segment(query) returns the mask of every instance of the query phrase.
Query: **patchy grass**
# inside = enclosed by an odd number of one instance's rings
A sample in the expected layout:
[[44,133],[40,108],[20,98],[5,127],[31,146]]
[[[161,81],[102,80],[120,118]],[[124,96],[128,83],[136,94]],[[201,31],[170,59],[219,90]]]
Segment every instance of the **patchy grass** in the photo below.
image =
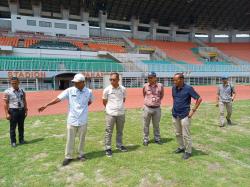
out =
[[82,186],[139,186],[143,187],[152,186],[240,186],[250,186],[250,101],[239,101],[234,104],[234,109],[233,120],[235,125],[226,127],[221,130],[218,126],[218,109],[212,104],[203,104],[195,116],[192,122],[193,152],[193,157],[186,161],[181,160],[181,155],[177,155],[172,153],[177,146],[171,121],[170,108],[162,108],[163,116],[161,122],[161,134],[164,145],[157,145],[152,143],[147,147],[142,146],[142,122],[141,118],[142,110],[131,110],[127,111],[125,128],[124,133],[124,143],[128,146],[129,152],[123,154],[115,150],[112,158],[107,158],[104,153],[103,146],[105,122],[104,112],[90,113],[89,118],[89,123],[85,149],[87,158],[86,162],[80,162],[76,161],[66,167],[61,167],[61,163],[64,158],[64,151],[66,140],[66,116],[62,115],[39,117],[29,117],[26,121],[26,140],[30,143],[16,148],[11,148],[9,144],[8,121],[1,121],[0,132],[0,187],[11,186]]

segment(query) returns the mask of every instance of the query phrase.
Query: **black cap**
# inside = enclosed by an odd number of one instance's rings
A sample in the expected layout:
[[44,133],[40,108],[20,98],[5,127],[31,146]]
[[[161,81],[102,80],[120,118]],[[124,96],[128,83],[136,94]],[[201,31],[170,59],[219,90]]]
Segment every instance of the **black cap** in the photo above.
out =
[[20,80],[16,77],[11,77],[11,80],[13,81],[17,81]]
[[151,71],[148,75],[148,77],[156,77],[156,73],[152,71],[152,73]]

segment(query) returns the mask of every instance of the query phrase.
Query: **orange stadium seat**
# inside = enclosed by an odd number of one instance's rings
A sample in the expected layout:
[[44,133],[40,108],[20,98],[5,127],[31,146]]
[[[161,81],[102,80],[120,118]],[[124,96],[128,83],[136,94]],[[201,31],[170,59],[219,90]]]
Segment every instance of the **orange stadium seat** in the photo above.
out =
[[131,41],[135,43],[137,45],[145,45],[150,46],[157,47],[166,53],[167,56],[176,60],[186,62],[190,64],[202,64],[202,62],[200,62],[192,51],[191,49],[197,47],[194,43],[190,42],[168,42],[162,41],[148,40],[142,41],[134,39],[131,39]]
[[19,47],[18,46],[19,38],[15,37],[0,37],[0,45],[7,46]]
[[228,55],[239,58],[240,59],[250,62],[250,43],[209,43],[211,44],[207,44],[212,47],[216,47],[220,50],[227,54]]
[[118,53],[124,53],[125,51],[125,49],[121,46],[120,45],[108,44],[93,43],[89,43],[88,45],[90,49],[94,50],[95,51],[108,51]]
[[39,40],[31,38],[28,38],[24,40],[24,47],[27,48],[34,44],[36,44]]
[[84,49],[84,43],[81,41],[75,41],[71,42],[71,43],[82,50]]

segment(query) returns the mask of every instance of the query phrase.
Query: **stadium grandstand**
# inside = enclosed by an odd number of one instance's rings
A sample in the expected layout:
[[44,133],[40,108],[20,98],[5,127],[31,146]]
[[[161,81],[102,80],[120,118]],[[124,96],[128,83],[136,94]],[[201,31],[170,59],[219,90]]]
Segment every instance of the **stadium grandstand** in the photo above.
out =
[[188,83],[192,85],[214,85],[220,83],[220,76],[226,73],[234,84],[250,84],[250,4],[248,0],[234,1],[220,0],[175,0],[171,1],[159,0],[60,0],[43,1],[35,0],[0,0],[0,92],[9,86],[9,78],[13,76],[19,77],[24,89],[31,90],[65,89],[71,85],[70,81],[76,73],[81,72],[87,77],[87,84],[90,88],[97,89],[105,88],[110,72],[121,72],[123,86],[129,87],[140,87],[146,82],[146,74],[151,71],[156,71],[160,82],[167,86],[172,86],[172,76],[178,72],[183,72],[187,78]]

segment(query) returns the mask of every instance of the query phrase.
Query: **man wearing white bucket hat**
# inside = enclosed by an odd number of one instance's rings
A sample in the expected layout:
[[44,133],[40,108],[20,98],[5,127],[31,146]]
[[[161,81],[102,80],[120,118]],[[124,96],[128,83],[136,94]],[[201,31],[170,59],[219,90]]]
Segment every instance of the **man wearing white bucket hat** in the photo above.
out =
[[62,165],[65,166],[69,164],[73,159],[73,155],[75,139],[77,133],[79,133],[79,143],[78,152],[79,154],[78,159],[81,161],[85,161],[84,150],[85,137],[87,130],[88,106],[93,102],[93,95],[91,90],[85,87],[85,77],[81,74],[76,74],[73,80],[74,86],[69,88],[65,90],[60,94],[53,100],[47,104],[39,108],[38,111],[41,112],[49,106],[53,105],[61,101],[66,99],[68,100],[69,108],[67,122],[67,140],[65,152],[65,158]]

